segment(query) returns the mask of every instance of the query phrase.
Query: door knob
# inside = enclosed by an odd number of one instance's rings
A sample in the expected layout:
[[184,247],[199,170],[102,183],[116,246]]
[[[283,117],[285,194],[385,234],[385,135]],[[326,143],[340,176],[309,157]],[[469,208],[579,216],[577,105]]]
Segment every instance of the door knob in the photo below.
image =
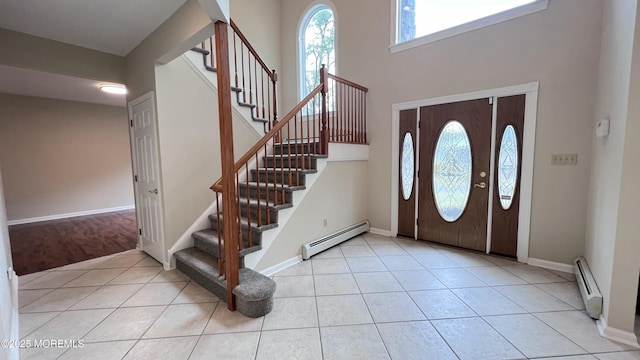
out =
[[473,185],[475,186],[473,187],[477,187],[482,189],[486,188],[486,184],[485,182],[481,182]]
[[158,190],[156,189],[152,190],[147,191],[150,193],[156,194],[156,195],[158,194]]

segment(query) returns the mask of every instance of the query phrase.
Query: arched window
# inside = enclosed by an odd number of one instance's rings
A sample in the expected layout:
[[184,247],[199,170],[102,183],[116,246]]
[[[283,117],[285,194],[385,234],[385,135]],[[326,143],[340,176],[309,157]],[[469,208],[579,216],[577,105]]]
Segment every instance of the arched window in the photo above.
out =
[[335,19],[334,14],[331,8],[324,4],[319,4],[312,7],[307,11],[302,20],[299,31],[300,61],[299,59],[300,97],[301,100],[320,84],[319,71],[322,64],[325,64],[329,72],[335,74]]

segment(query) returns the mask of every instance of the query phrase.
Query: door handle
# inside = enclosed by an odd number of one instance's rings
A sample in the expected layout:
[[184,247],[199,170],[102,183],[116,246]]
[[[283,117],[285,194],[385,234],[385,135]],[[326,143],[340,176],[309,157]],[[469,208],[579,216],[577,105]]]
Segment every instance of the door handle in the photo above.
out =
[[156,194],[156,195],[158,194],[158,190],[156,189],[152,190],[147,191],[150,193]]
[[486,188],[486,184],[485,182],[481,182],[473,185],[475,186],[473,187],[477,187],[482,189]]

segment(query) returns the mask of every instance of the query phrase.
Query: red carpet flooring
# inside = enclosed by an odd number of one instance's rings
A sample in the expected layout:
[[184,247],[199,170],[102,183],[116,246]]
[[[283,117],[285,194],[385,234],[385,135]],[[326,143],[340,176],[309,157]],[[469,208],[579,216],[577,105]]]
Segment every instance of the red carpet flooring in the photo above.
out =
[[79,217],[50,221],[10,226],[9,230],[14,269],[18,275],[23,275],[99,257],[136,248],[137,241],[135,211],[127,211]]

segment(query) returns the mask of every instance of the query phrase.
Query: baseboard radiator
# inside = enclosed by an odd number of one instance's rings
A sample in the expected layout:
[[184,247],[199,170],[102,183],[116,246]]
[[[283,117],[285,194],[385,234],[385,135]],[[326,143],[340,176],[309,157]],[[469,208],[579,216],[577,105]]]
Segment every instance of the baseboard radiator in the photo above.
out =
[[369,221],[364,221],[342,230],[308,243],[302,245],[302,256],[305,261],[312,256],[330,248],[354,237],[368,231],[370,227]]
[[587,264],[586,259],[579,257],[573,261],[574,272],[576,276],[578,287],[585,305],[586,310],[590,317],[597,319],[600,317],[602,310],[603,298],[597,286],[594,278]]

